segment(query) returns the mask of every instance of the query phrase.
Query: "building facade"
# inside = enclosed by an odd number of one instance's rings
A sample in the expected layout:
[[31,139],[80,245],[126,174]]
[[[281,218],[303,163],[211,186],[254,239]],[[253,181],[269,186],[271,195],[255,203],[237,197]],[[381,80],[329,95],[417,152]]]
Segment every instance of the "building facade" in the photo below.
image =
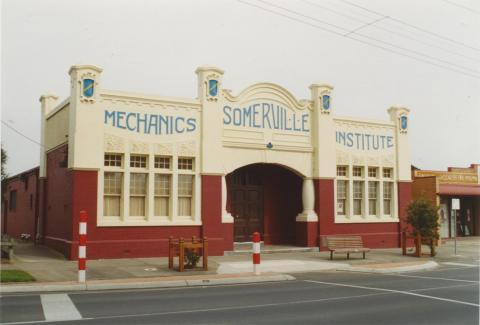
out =
[[[421,169],[412,168],[412,174],[413,182],[412,193],[414,198],[418,198],[422,197],[431,201],[434,205],[439,207],[439,220],[440,226],[439,233],[441,238],[451,238],[457,236],[480,236],[480,169],[478,164],[471,164],[468,168],[453,167],[449,167],[447,171],[419,170]],[[458,199],[460,204],[460,209],[455,211],[452,208],[452,199]]]
[[250,241],[251,232],[259,231],[265,243],[318,247],[323,250],[325,236],[337,234],[360,234],[368,247],[398,247],[407,205],[411,198],[411,185],[408,108],[390,107],[387,120],[381,121],[336,116],[332,87],[325,84],[310,85],[310,99],[297,100],[287,89],[272,83],[256,83],[237,93],[223,88],[224,71],[214,67],[201,67],[196,70],[198,82],[198,97],[194,99],[162,97],[105,89],[101,81],[102,70],[94,66],[73,66],[69,72],[71,79],[71,96],[60,102],[54,94],[41,96],[43,149],[40,156],[39,188],[46,194],[40,205],[41,225],[38,231],[44,242],[70,258],[76,258],[78,239],[77,230],[80,209],[89,213],[88,234],[89,258],[110,258],[166,255],[168,237],[207,236],[211,254],[218,255],[233,249],[233,242]]
[[38,200],[39,193],[37,188],[38,184],[39,168],[37,167],[8,178],[2,181],[2,207],[1,230],[1,234],[7,234],[13,237],[21,237],[30,239],[34,239],[37,231],[39,221]]

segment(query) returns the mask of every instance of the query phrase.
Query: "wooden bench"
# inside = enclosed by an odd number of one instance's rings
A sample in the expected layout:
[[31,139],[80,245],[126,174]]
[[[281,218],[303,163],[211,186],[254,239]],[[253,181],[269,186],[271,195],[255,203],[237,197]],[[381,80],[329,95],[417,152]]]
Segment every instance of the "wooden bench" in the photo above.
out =
[[0,245],[1,245],[1,252],[2,258],[5,254],[7,256],[8,260],[12,260],[14,256],[14,250],[13,250],[15,245],[12,239],[11,238],[7,239],[8,238],[2,238]]
[[365,259],[365,253],[371,250],[363,246],[363,242],[361,236],[329,236],[331,237],[326,237],[326,241],[327,247],[330,251],[330,260],[334,259],[333,258],[333,253],[347,253],[347,259],[349,259],[350,253],[363,253],[363,259]]

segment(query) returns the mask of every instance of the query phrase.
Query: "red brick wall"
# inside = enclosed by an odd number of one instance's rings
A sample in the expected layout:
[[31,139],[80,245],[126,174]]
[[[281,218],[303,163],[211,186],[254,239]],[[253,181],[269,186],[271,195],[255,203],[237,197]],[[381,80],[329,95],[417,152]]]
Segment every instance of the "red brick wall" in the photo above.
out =
[[[3,188],[2,209],[2,233],[5,233],[13,237],[19,238],[21,234],[29,234],[32,241],[35,239],[36,227],[37,184],[38,174],[38,167],[32,170],[8,179],[2,184]],[[16,205],[15,209],[10,209],[10,194],[12,191],[16,191]]]
[[[361,235],[365,245],[370,248],[382,248],[399,247],[399,223],[348,223],[342,224],[334,222],[334,179],[318,179],[314,180],[315,194],[316,199],[315,208],[319,218],[319,242],[321,251],[325,249],[324,237],[331,235]],[[402,191],[399,191],[399,197],[402,196],[400,203],[404,204],[405,199],[409,199],[409,194],[406,187],[402,187]]]
[[45,208],[42,222],[44,243],[60,252],[69,258],[71,253],[72,229],[72,190],[73,186],[72,175],[72,171],[65,167],[68,153],[68,145],[63,145],[47,153],[47,162],[46,166],[47,175],[45,187],[46,193],[44,200],[45,204]]

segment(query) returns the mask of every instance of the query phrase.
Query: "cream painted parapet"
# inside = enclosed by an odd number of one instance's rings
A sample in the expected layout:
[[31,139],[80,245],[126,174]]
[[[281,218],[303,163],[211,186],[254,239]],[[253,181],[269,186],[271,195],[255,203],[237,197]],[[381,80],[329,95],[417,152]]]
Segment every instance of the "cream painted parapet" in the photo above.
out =
[[227,210],[227,188],[226,179],[225,175],[222,175],[222,198],[221,202],[222,206],[222,223],[233,223],[234,221],[233,217]]
[[69,116],[68,168],[80,169],[98,169],[103,163],[103,141],[99,140],[103,138],[103,111],[100,102],[100,76],[103,69],[90,65],[75,65],[70,68],[69,73],[71,80],[70,111]]
[[46,142],[46,117],[55,107],[57,103],[58,97],[54,95],[50,94],[46,94],[41,96],[39,100],[41,104],[41,131],[40,142],[42,146],[40,149],[40,164],[39,177],[46,177],[46,147],[47,149]]
[[314,186],[312,178],[304,178],[302,188],[302,198],[303,210],[296,218],[296,222],[314,222],[318,221],[318,217],[314,210],[315,198]]
[[310,87],[313,104],[312,125],[312,141],[314,148],[314,168],[313,173],[314,177],[323,178],[333,178],[335,175],[335,159],[330,158],[335,156],[335,125],[333,120],[333,116],[331,104],[331,95],[333,88],[332,86],[325,84],[312,84]]
[[201,160],[200,172],[206,174],[217,174],[224,169],[220,158],[222,155],[222,110],[220,106],[222,91],[222,87],[223,70],[215,67],[200,67],[195,70],[198,80],[198,99],[202,105],[201,118],[201,153],[200,162]]
[[391,121],[395,124],[396,163],[397,179],[399,181],[411,181],[411,161],[409,135],[409,109],[399,106],[395,106],[388,109]]

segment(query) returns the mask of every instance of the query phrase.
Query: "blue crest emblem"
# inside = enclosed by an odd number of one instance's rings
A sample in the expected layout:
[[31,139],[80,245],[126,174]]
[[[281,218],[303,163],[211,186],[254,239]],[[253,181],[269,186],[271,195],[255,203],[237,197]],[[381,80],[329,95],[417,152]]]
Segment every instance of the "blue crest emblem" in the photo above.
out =
[[83,96],[87,97],[89,98],[93,96],[94,92],[94,80],[92,79],[84,79],[83,82]]
[[266,148],[271,149],[273,148],[273,145],[270,141],[266,146]]
[[208,81],[209,95],[213,97],[217,96],[218,90],[218,81],[213,79]]
[[330,107],[330,96],[328,95],[324,95],[322,98],[322,105],[324,110],[328,110]]
[[408,126],[408,123],[407,116],[401,116],[400,120],[401,128],[402,130],[406,130]]

